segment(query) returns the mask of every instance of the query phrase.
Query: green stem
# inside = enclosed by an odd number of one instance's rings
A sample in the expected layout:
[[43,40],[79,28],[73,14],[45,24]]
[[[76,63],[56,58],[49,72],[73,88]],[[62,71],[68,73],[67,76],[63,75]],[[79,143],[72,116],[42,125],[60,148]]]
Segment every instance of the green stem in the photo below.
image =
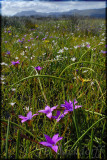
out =
[[51,78],[60,80],[65,81],[72,83],[72,82],[66,79],[54,76],[48,75],[32,75],[34,76],[29,76],[24,78],[17,82],[9,86],[12,87],[17,84],[25,80],[36,77],[40,77]]
[[69,65],[63,70],[59,76],[60,78],[61,76],[65,71],[66,70],[72,66],[80,63],[85,63],[97,65],[102,67],[106,67],[101,65],[100,64],[88,61],[82,61],[80,62],[76,62]]

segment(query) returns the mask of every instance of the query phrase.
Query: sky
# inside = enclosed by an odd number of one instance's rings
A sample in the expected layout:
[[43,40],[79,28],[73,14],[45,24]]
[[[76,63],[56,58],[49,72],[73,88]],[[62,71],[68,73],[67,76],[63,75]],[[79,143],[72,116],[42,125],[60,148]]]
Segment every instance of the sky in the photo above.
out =
[[1,14],[4,15],[8,16],[12,16],[17,13],[23,11],[29,11],[33,10],[37,12],[46,12],[44,13],[53,12],[64,12],[75,9],[81,10],[86,9],[92,9],[105,8],[106,6],[106,1],[81,1],[83,2],[79,1],[66,1],[60,2],[62,1],[56,2],[57,1],[51,2],[39,1],[35,0],[37,1],[32,0],[34,1],[21,1],[23,0],[19,1],[18,0],[12,1],[14,0],[8,1],[3,1],[3,0],[0,2],[1,4]]

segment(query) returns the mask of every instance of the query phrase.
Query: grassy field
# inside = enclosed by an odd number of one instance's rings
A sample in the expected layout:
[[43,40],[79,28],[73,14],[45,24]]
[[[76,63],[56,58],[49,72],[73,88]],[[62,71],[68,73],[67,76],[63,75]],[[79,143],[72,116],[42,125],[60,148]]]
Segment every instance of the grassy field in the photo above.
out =
[[[1,47],[1,90],[2,94],[1,99],[1,158],[3,159],[7,158],[20,159],[31,159],[35,158],[44,159],[48,158],[63,159],[67,158],[78,159],[98,159],[96,158],[106,159],[105,147],[106,143],[105,141],[106,137],[106,118],[105,114],[106,106],[105,100],[106,94],[106,73],[105,57],[106,53],[105,32],[105,20],[101,19],[93,19],[89,18],[73,17],[66,19],[62,18],[57,20],[50,19],[45,20],[30,18],[2,17],[1,38],[2,36]],[[49,116],[45,113],[39,112],[37,111],[44,110],[46,106],[47,106],[51,107],[56,106],[56,108],[47,113],[53,114]],[[57,144],[48,140],[52,137],[58,133],[60,138]],[[26,116],[30,113],[39,115],[31,116],[22,123],[19,115]],[[46,140],[50,142],[51,145],[47,147],[39,142],[46,142]],[[57,122],[54,116],[58,113],[60,113],[59,117],[62,118]],[[55,153],[54,147],[58,148]],[[46,139],[45,140],[46,135],[50,136]],[[41,66],[40,70],[36,67]],[[64,113],[66,108],[67,114]],[[75,105],[75,101],[79,102]],[[78,109],[74,109],[76,105]]]

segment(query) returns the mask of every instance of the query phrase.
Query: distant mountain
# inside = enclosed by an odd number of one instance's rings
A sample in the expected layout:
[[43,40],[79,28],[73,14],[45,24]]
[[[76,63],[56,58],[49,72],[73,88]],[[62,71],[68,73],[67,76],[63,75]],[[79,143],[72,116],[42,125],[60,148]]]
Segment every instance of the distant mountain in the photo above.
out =
[[54,17],[67,16],[74,15],[87,16],[101,18],[105,18],[106,14],[106,9],[104,8],[100,8],[102,9],[94,9],[80,10],[76,10],[76,9],[68,11],[69,12],[51,12],[47,13],[37,12],[33,10],[31,11],[23,11],[16,14],[13,16],[19,16],[17,17],[24,16],[29,16],[42,17],[46,17],[50,16]]

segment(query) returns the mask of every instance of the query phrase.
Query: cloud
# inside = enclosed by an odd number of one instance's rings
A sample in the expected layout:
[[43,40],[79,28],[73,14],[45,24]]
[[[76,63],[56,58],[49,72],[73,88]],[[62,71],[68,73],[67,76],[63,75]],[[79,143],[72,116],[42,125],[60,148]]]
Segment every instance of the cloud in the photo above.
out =
[[28,2],[24,1],[2,1],[1,4],[1,11],[2,15],[6,15],[11,16],[17,13],[18,12],[24,11],[28,11],[33,10],[37,12],[64,12],[75,9],[83,10],[84,9],[90,9],[105,8],[106,6],[106,2],[104,1],[105,2],[99,1],[100,2],[96,1],[98,2],[92,1],[94,2],[86,1],[68,1],[60,2],[62,1],[57,2],[53,1],[55,2],[47,2],[43,1],[43,3],[41,0],[41,2],[37,0],[38,1],[26,1]]

